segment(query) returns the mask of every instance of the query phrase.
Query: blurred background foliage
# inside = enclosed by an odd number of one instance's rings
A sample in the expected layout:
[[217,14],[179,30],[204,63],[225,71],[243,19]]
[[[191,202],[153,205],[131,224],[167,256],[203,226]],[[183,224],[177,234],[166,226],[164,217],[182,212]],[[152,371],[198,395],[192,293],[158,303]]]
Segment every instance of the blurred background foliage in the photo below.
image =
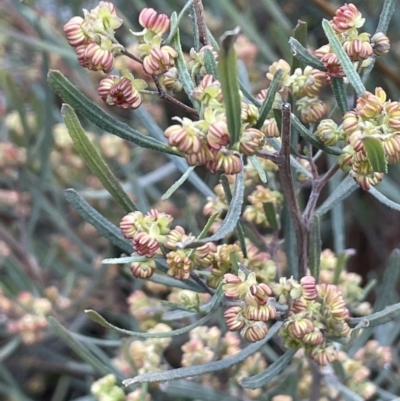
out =
[[[0,0],[0,30],[0,279],[0,398],[12,400],[91,400],[88,395],[93,378],[100,377],[88,365],[75,358],[63,342],[56,336],[38,331],[39,338],[29,338],[30,324],[40,327],[41,321],[28,321],[26,337],[8,334],[5,327],[7,298],[21,305],[34,301],[18,294],[26,292],[53,301],[52,313],[71,331],[106,339],[102,346],[110,346],[103,351],[92,343],[91,349],[101,361],[110,361],[118,339],[87,319],[83,311],[86,307],[96,309],[124,327],[136,327],[129,314],[126,299],[132,291],[143,287],[139,279],[134,281],[119,266],[101,265],[100,261],[106,257],[118,256],[118,252],[65,203],[63,192],[65,188],[74,187],[94,207],[117,225],[124,212],[109,196],[75,152],[60,116],[61,101],[52,93],[47,84],[48,69],[59,69],[97,104],[96,86],[102,76],[80,67],[62,32],[63,25],[72,15],[81,15],[81,9],[97,6],[95,1],[38,0],[34,1]],[[267,85],[265,75],[270,64],[281,57],[290,62],[292,56],[287,42],[299,19],[308,24],[308,45],[314,49],[326,42],[321,25],[322,18],[329,18],[343,2],[319,0],[204,0],[208,27],[217,38],[226,30],[240,25],[244,36],[237,44],[243,68],[241,75],[249,80],[255,93]],[[361,274],[365,283],[381,279],[390,253],[400,242],[400,215],[378,203],[368,193],[358,190],[344,205],[338,206],[322,223],[323,247],[340,251],[353,247],[357,253],[349,259],[350,270]],[[128,190],[132,188],[138,204],[145,209],[157,205],[158,200],[179,176],[174,165],[163,155],[142,149],[99,130],[84,120],[85,127],[115,173]],[[400,6],[398,6],[387,34],[391,41],[391,52],[378,62],[367,84],[368,91],[380,85],[394,101],[400,99]],[[205,224],[201,212],[207,193],[187,182],[168,202],[158,205],[195,233]],[[128,29],[139,30],[137,15],[146,6],[168,14],[181,9],[186,1],[172,0],[114,0],[115,4],[124,20],[119,39],[128,46],[132,39]],[[365,30],[374,33],[383,2],[372,0],[353,0],[366,19]],[[180,111],[149,97],[146,109],[163,128]],[[378,188],[391,199],[400,203],[400,167],[394,165]],[[146,129],[143,113],[108,110],[145,133]],[[191,18],[184,18],[181,27],[182,44],[187,53],[193,40]],[[171,365],[179,366],[180,350],[169,348]],[[389,341],[393,345],[400,332],[399,324],[393,328]],[[211,189],[216,183],[216,177],[200,174]],[[399,295],[393,294],[393,303]]]

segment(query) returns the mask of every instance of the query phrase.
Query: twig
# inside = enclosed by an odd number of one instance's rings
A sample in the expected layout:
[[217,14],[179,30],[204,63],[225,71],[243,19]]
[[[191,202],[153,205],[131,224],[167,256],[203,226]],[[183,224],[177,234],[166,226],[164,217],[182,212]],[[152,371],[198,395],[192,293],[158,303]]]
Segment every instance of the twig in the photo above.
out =
[[309,400],[312,401],[318,401],[320,398],[321,385],[322,375],[319,367],[316,363],[316,362],[310,359],[308,360],[312,377],[313,378],[311,388],[310,396]]
[[262,151],[257,153],[258,157],[269,159],[279,166],[279,180],[281,184],[283,194],[286,198],[295,230],[297,243],[298,267],[299,278],[303,277],[306,273],[307,255],[307,228],[304,224],[299,207],[292,176],[290,161],[290,148],[291,126],[291,107],[289,103],[284,103],[282,106],[282,125],[281,130],[282,142],[282,146],[279,153],[275,152]]
[[209,287],[205,284],[203,280],[201,280],[197,274],[193,272],[190,273],[190,278],[191,278],[197,283],[208,293],[213,296],[215,292]]
[[[151,76],[156,86],[158,96],[162,99],[190,114],[196,119],[199,119],[199,115],[197,111],[190,107],[179,101],[173,97],[166,93],[161,84],[157,75],[151,73]],[[126,56],[143,65],[143,61],[139,58],[128,51],[129,50],[124,49],[120,53]]]
[[210,44],[210,41],[208,36],[204,13],[204,9],[203,5],[202,0],[195,0],[193,4],[194,9],[196,17],[196,19],[199,35],[199,39],[201,43],[205,46]]
[[339,169],[339,165],[335,164],[322,176],[320,178],[313,180],[312,184],[312,188],[311,192],[306,208],[303,213],[303,222],[306,227],[309,228],[310,221],[313,213],[315,209],[321,191],[325,185],[329,180]]

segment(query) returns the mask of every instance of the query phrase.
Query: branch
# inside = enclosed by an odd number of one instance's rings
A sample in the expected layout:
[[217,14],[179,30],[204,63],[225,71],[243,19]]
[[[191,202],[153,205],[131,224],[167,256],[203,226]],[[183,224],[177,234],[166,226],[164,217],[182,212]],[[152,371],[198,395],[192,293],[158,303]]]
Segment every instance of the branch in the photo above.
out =
[[195,0],[193,4],[194,9],[196,17],[197,27],[198,29],[200,42],[205,46],[210,44],[209,38],[207,32],[207,28],[205,20],[204,11],[202,0]]
[[[165,92],[164,88],[162,87],[158,76],[154,74],[150,74],[157,88],[157,93],[160,98],[164,100],[190,114],[196,119],[199,119],[199,115],[197,111],[181,102],[176,99]],[[128,51],[129,50],[124,49],[120,53],[126,56],[143,65],[143,61],[139,58]]]

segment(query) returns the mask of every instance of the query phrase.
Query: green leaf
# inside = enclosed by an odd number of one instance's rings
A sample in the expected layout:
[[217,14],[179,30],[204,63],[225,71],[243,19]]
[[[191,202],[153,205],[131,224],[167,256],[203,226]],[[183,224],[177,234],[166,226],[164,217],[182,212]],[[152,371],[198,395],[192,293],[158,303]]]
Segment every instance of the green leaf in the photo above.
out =
[[305,64],[317,69],[321,70],[325,70],[323,63],[316,57],[309,52],[298,40],[292,37],[289,39],[289,43],[292,48],[294,57],[298,58],[297,59]]
[[161,200],[165,200],[169,199],[176,190],[186,181],[189,176],[194,170],[196,166],[192,166],[187,169],[187,170],[166,192],[163,196],[162,194]]
[[394,249],[391,253],[388,266],[383,276],[382,283],[379,288],[376,301],[374,305],[374,311],[379,311],[386,307],[396,295],[396,290],[398,287],[398,282],[400,275],[400,249]]
[[256,352],[277,333],[282,324],[281,322],[276,322],[269,330],[267,336],[262,340],[248,346],[238,353],[233,356],[225,358],[222,360],[209,362],[209,363],[180,368],[168,371],[160,372],[145,373],[129,379],[124,380],[123,383],[126,386],[136,383],[149,382],[158,382],[167,381],[200,375],[205,373],[216,372],[230,367],[243,361]]
[[303,138],[316,148],[321,150],[329,154],[337,155],[337,156],[342,154],[342,150],[336,147],[329,147],[325,145],[312,133],[306,128],[296,116],[292,112],[291,119],[293,126]]
[[358,96],[362,96],[366,90],[364,85],[352,62],[344,50],[342,45],[338,38],[329,21],[323,18],[322,26],[330,44],[340,63],[350,83],[353,87],[357,95]]
[[294,226],[288,206],[286,200],[283,209],[283,224],[284,242],[284,246],[287,262],[289,273],[292,276],[296,279],[298,278],[298,266],[297,247],[297,243]]
[[207,74],[213,75],[212,76],[216,79],[218,79],[218,69],[216,61],[214,56],[211,50],[207,48],[204,51],[204,64]]
[[320,227],[320,218],[318,215],[314,215],[311,220],[311,224],[309,234],[309,267],[312,275],[315,279],[318,284],[319,279],[320,267],[320,258],[322,245]]
[[239,27],[234,30],[225,32],[225,33],[221,39],[221,47],[219,53],[218,72],[218,76],[221,84],[228,128],[230,139],[230,148],[234,147],[240,140],[242,128],[241,115],[241,103],[239,91],[238,76],[237,57],[234,45],[237,36],[239,32]]
[[130,336],[138,338],[166,338],[178,336],[187,332],[206,323],[220,307],[220,302],[224,295],[221,285],[217,290],[213,297],[210,310],[208,314],[202,318],[187,326],[179,329],[167,332],[151,333],[134,332],[132,331],[116,327],[104,319],[100,314],[93,310],[85,310],[85,312],[90,319],[104,327],[111,329],[119,333]]
[[52,70],[48,73],[48,82],[53,91],[57,93],[60,97],[74,109],[87,118],[98,127],[105,131],[132,142],[141,147],[150,149],[165,153],[176,155],[180,155],[179,153],[168,146],[150,137],[148,137],[135,130],[126,124],[115,119],[106,113],[99,107],[91,101],[66,78],[61,72]]
[[348,110],[348,106],[346,89],[343,78],[336,78],[332,77],[331,80],[332,88],[337,104],[342,115],[344,115]]
[[337,204],[343,201],[351,195],[355,190],[359,188],[357,184],[353,179],[353,178],[348,175],[337,187],[335,191],[331,193],[331,194],[319,208],[316,212],[317,216],[321,216],[333,208]]
[[253,166],[256,170],[260,178],[260,179],[263,183],[267,183],[267,177],[265,172],[257,156],[253,155],[254,156],[249,156],[248,158]]
[[[74,338],[72,334],[65,328],[53,317],[48,318],[49,325],[51,330],[63,340],[75,353],[98,372],[104,376],[111,373],[116,373],[108,368],[98,359],[86,348]],[[117,374],[117,376],[121,377],[121,374]]]
[[259,129],[261,128],[271,109],[272,108],[276,93],[279,88],[279,83],[282,76],[284,72],[283,69],[278,69],[275,73],[272,81],[269,86],[267,95],[261,107],[259,119],[255,125],[255,128]]
[[390,21],[393,16],[395,12],[396,0],[385,0],[380,16],[378,25],[376,31],[376,33],[382,32],[382,33],[386,34]]
[[[198,111],[200,106],[199,102],[191,98],[191,94],[194,89],[194,84],[187,68],[187,65],[183,53],[180,38],[179,29],[177,28],[174,35],[171,40],[171,46],[177,51],[178,55],[176,62],[176,67],[178,70],[179,75],[179,79],[181,82],[184,90],[193,104]],[[175,23],[176,13],[171,15],[171,25]]]
[[363,145],[366,151],[367,157],[371,165],[374,172],[387,173],[387,163],[384,150],[380,140],[376,138],[369,136],[364,136],[362,139]]
[[[307,45],[307,25],[306,21],[298,20],[297,24],[293,32],[294,34],[294,38],[304,49]],[[304,67],[304,63],[300,61],[297,57],[293,57],[292,63],[292,67],[291,69],[292,73],[298,68],[302,68]],[[289,38],[289,43],[292,48],[293,52],[293,48],[290,43],[290,39]]]
[[339,283],[340,278],[341,274],[346,268],[346,264],[349,258],[355,254],[355,250],[353,249],[347,249],[337,255],[337,261],[336,266],[334,271],[333,284],[338,285]]
[[393,201],[389,199],[384,195],[377,190],[376,188],[371,186],[368,192],[373,196],[380,202],[386,206],[394,210],[399,211],[400,211],[400,204]]
[[69,133],[73,141],[75,148],[94,174],[98,177],[101,182],[113,197],[127,213],[138,210],[138,208],[125,192],[119,182],[113,174],[99,153],[90,141],[82,127],[73,109],[68,105],[64,104],[61,109],[61,113]]
[[277,214],[274,203],[269,201],[270,202],[267,202],[263,203],[264,212],[266,216],[267,221],[271,229],[275,230],[279,230],[280,226],[279,222],[277,218]]
[[120,229],[111,223],[92,207],[73,189],[69,189],[64,192],[67,200],[83,218],[86,221],[96,228],[99,233],[109,240],[115,245],[120,248],[126,253],[131,254],[133,250],[131,243],[122,236]]
[[360,325],[359,327],[371,328],[393,321],[395,321],[400,318],[400,303],[398,303],[387,307],[383,310],[372,314],[365,317],[355,318],[351,318],[349,322],[350,327],[354,327]]
[[169,395],[171,397],[176,397],[173,399],[180,399],[184,393],[185,399],[189,399],[207,401],[241,401],[241,398],[238,398],[224,392],[215,390],[213,388],[206,385],[202,385],[193,381],[185,380],[177,380],[160,387],[162,391]]
[[166,38],[166,43],[170,43],[176,32],[182,19],[185,15],[186,13],[192,5],[194,1],[195,0],[189,0],[184,6],[177,17],[175,12],[175,16],[173,19],[171,14],[171,18],[170,30],[167,40]]
[[253,376],[242,378],[241,383],[242,387],[254,389],[259,388],[270,382],[274,378],[283,371],[284,368],[289,364],[297,350],[298,349],[290,349],[285,352],[282,356],[266,369],[262,372]]
[[208,242],[218,241],[222,239],[234,230],[236,226],[241,214],[241,210],[243,202],[244,190],[244,175],[243,170],[238,174],[236,175],[236,179],[233,193],[231,201],[226,215],[218,231],[211,236],[206,238],[180,244],[179,246],[184,249],[185,248],[195,248],[203,245]]
[[136,255],[134,256],[124,257],[116,258],[112,258],[104,259],[100,262],[103,264],[126,264],[134,262],[143,262],[149,259],[144,256],[140,256]]

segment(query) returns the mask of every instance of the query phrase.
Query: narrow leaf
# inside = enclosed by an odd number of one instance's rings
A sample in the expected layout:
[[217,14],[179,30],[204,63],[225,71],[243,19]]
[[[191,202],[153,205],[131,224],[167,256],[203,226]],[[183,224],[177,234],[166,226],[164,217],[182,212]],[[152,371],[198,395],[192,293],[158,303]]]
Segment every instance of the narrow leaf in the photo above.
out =
[[263,183],[267,183],[267,177],[263,167],[262,166],[258,157],[254,155],[248,158],[253,166],[256,170],[260,178],[260,179]]
[[185,15],[186,13],[192,5],[194,1],[195,0],[190,0],[184,5],[176,19],[171,17],[171,25],[169,34],[167,40],[166,38],[166,43],[170,43],[176,32],[182,19]]
[[314,215],[311,220],[311,225],[309,233],[309,264],[311,275],[315,278],[318,284],[319,279],[320,267],[320,258],[322,245],[320,229],[320,218],[318,215]]
[[365,317],[355,318],[350,318],[349,325],[352,327],[354,327],[361,323],[363,327],[374,327],[393,321],[395,321],[400,318],[400,303],[398,303],[387,307],[383,310],[372,314]]
[[317,148],[329,154],[337,155],[337,156],[342,154],[342,150],[336,147],[329,147],[325,145],[312,133],[308,130],[294,114],[291,114],[291,119],[293,126],[302,137],[312,145]]
[[161,200],[165,200],[169,199],[172,194],[186,181],[189,176],[194,170],[196,166],[192,166],[187,169],[187,170],[166,192],[161,198]]
[[151,333],[134,332],[132,331],[116,327],[103,318],[100,314],[93,310],[85,310],[85,312],[90,319],[104,327],[111,329],[119,333],[130,336],[138,338],[166,338],[178,336],[187,332],[206,323],[220,307],[220,302],[224,295],[221,287],[220,286],[213,297],[211,306],[210,311],[207,315],[191,324],[185,327],[175,330],[167,332]]
[[397,285],[400,275],[400,249],[394,249],[391,253],[388,266],[383,276],[382,283],[379,288],[376,301],[374,305],[374,311],[380,311],[385,307],[391,302],[391,298],[394,298],[398,285]]
[[289,39],[289,43],[292,48],[293,54],[298,60],[302,62],[306,65],[310,65],[312,67],[320,70],[324,70],[325,69],[323,64],[317,57],[313,55],[296,39],[292,37]]
[[336,78],[332,77],[331,79],[332,89],[339,109],[342,115],[344,115],[348,110],[348,106],[346,89],[343,78]]
[[323,19],[322,26],[330,44],[340,63],[350,83],[353,87],[355,91],[358,96],[362,96],[366,90],[364,85],[352,62],[344,50],[342,45],[328,20]]
[[135,262],[143,262],[149,259],[144,256],[140,256],[136,255],[134,256],[124,257],[116,258],[112,258],[104,259],[100,262],[103,264],[125,264]]
[[371,186],[368,192],[373,196],[380,202],[386,206],[394,210],[399,211],[400,211],[400,204],[393,201],[389,199],[375,188]]
[[237,57],[234,45],[237,36],[239,32],[239,27],[234,30],[226,32],[221,39],[221,47],[219,52],[218,75],[221,85],[226,114],[228,129],[230,137],[230,148],[234,147],[240,140],[242,127],[241,116],[241,103],[239,91],[238,76]]
[[160,389],[171,397],[176,397],[173,399],[179,399],[184,394],[186,399],[200,400],[205,401],[241,401],[241,398],[238,398],[224,392],[215,390],[211,387],[206,385],[202,385],[193,381],[185,380],[179,380],[172,382],[160,385]]
[[[305,48],[307,44],[307,23],[304,21],[298,20],[297,24],[294,30],[293,29],[294,36],[294,40],[295,38],[298,42],[300,44]],[[305,64],[301,62],[297,57],[293,57],[292,64],[292,73],[298,68],[303,68]],[[289,40],[289,45],[290,43],[290,38]],[[293,46],[292,49],[293,51]]]
[[51,330],[63,340],[75,353],[98,372],[103,375],[106,375],[112,372],[98,359],[86,348],[76,340],[68,330],[63,327],[54,317],[49,317],[48,320]]
[[343,201],[351,195],[355,190],[359,188],[356,182],[348,175],[338,186],[335,191],[331,193],[331,194],[319,208],[316,212],[317,216],[321,216],[330,210],[337,204]]
[[298,266],[297,247],[297,243],[294,226],[288,206],[286,200],[283,209],[283,223],[284,243],[284,247],[287,260],[288,269],[290,275],[297,279],[298,275]]
[[[177,51],[178,55],[176,62],[176,66],[178,70],[179,75],[179,79],[183,85],[183,89],[191,100],[196,109],[199,109],[199,102],[192,99],[191,94],[194,89],[194,84],[187,68],[187,65],[183,53],[180,38],[179,29],[177,28],[174,35],[171,40],[171,46]],[[171,16],[171,24],[175,23],[176,13]]]
[[337,261],[336,266],[334,271],[333,284],[338,285],[339,283],[340,277],[342,272],[346,269],[346,265],[348,260],[351,256],[355,255],[356,251],[353,249],[347,249],[337,255]]
[[127,213],[138,210],[138,208],[125,192],[119,182],[113,174],[99,153],[90,141],[82,127],[73,109],[68,105],[64,104],[61,109],[61,113],[71,138],[77,151],[84,160],[91,170],[99,179],[103,185],[120,205]]
[[243,361],[247,358],[255,353],[277,333],[282,324],[281,322],[277,322],[270,328],[266,337],[262,340],[248,346],[238,353],[233,356],[217,361],[210,362],[202,365],[197,365],[175,369],[173,370],[161,372],[145,373],[129,379],[124,380],[123,383],[126,386],[136,383],[149,382],[158,382],[167,381],[189,377],[222,370],[226,369]]
[[132,142],[141,147],[175,155],[180,154],[168,146],[150,137],[148,137],[135,130],[126,124],[115,119],[106,113],[99,107],[91,101],[66,78],[61,72],[53,70],[49,72],[48,79],[49,84],[53,91],[57,93],[60,97],[74,109],[87,118],[98,127],[105,131]]
[[283,371],[284,368],[289,364],[297,350],[298,349],[290,349],[285,352],[282,356],[266,369],[262,372],[253,376],[244,378],[241,381],[242,387],[254,389],[259,388],[270,382],[274,378]]
[[218,231],[211,236],[206,238],[189,242],[183,243],[179,245],[182,248],[195,248],[203,245],[208,242],[218,241],[223,238],[234,230],[236,226],[241,214],[241,210],[243,202],[244,190],[244,175],[243,170],[238,174],[236,175],[236,179],[231,201],[226,215]]
[[363,145],[366,151],[367,157],[371,165],[374,172],[387,173],[387,163],[384,150],[380,140],[376,138],[370,136],[366,136],[362,138]]
[[259,129],[261,128],[271,109],[272,108],[276,93],[279,88],[279,84],[282,76],[284,72],[283,69],[278,69],[275,73],[272,81],[269,86],[267,95],[261,107],[260,112],[260,116],[256,124],[255,123],[255,128]]
[[279,222],[277,218],[277,215],[274,203],[272,202],[266,202],[264,203],[263,204],[264,212],[266,216],[266,218],[271,229],[275,230],[279,230]]
[[382,32],[382,33],[386,34],[390,21],[393,16],[395,12],[396,0],[385,0],[384,3],[380,16],[378,25],[376,31],[376,33]]
[[204,64],[207,74],[213,75],[212,76],[216,79],[218,79],[218,73],[217,64],[214,56],[211,50],[206,48],[204,51]]
[[120,248],[125,252],[131,254],[133,251],[132,245],[122,235],[120,229],[111,223],[92,207],[73,189],[69,189],[64,192],[67,200],[83,218],[83,219],[96,228],[99,233],[109,240],[115,245]]

